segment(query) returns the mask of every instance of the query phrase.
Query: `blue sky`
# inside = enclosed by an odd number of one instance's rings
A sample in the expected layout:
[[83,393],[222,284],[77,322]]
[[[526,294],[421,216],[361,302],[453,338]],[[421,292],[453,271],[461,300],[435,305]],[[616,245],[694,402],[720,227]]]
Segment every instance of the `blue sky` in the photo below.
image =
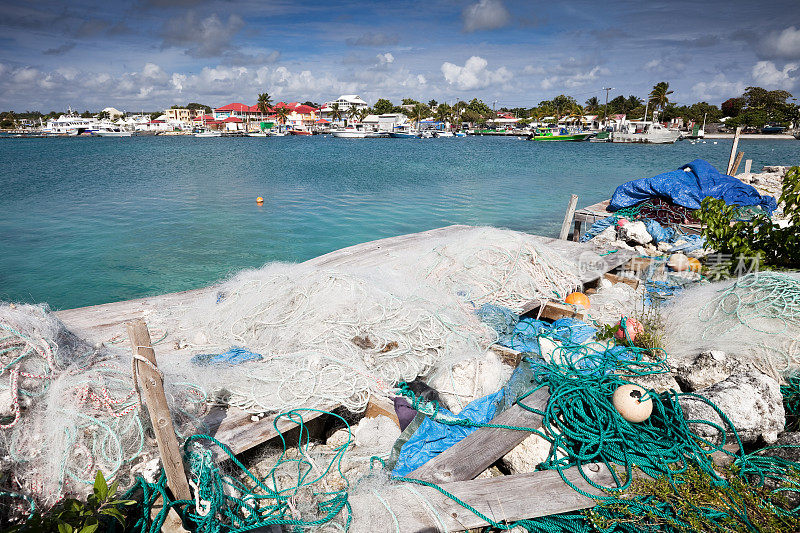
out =
[[357,93],[371,103],[382,97],[398,101],[403,97],[448,101],[478,97],[497,106],[530,106],[561,93],[572,94],[580,103],[593,95],[603,99],[602,87],[615,87],[611,95],[645,94],[658,81],[669,81],[678,104],[703,100],[717,104],[753,85],[800,92],[800,0],[761,2],[729,0],[679,1],[578,0],[574,1],[459,0],[327,1],[142,0],[131,2],[84,0],[62,2],[42,1],[0,1],[0,109],[30,110],[99,109],[110,105],[125,110],[154,110],[193,100],[217,107],[233,101],[254,104],[258,92],[268,91],[276,100],[325,102],[345,93]]

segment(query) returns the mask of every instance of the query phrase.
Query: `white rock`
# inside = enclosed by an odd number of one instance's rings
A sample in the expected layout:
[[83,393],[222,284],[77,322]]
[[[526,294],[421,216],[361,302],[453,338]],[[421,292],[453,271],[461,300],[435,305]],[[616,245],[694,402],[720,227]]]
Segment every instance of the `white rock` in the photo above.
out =
[[[704,389],[699,393],[717,406],[731,421],[743,442],[755,442],[760,436],[768,443],[774,443],[784,427],[785,415],[779,383],[772,378],[758,372],[749,372],[732,375],[723,381]],[[701,400],[690,396],[682,396],[679,401],[687,420],[706,420],[726,428],[726,425],[713,408]],[[694,431],[704,437],[718,442],[721,436],[715,429],[706,424],[692,424]],[[731,429],[727,428],[729,443],[732,436]]]
[[638,221],[634,222],[631,222],[619,228],[619,233],[620,239],[630,243],[641,244],[646,244],[652,241],[652,237],[647,230],[644,222]]
[[510,376],[513,370],[510,366],[504,364],[498,354],[489,349],[482,357],[477,357],[464,360],[453,366],[450,372],[446,371],[440,373],[431,386],[438,391],[445,402],[453,411],[458,412],[471,401],[497,391],[503,386]]
[[352,438],[351,434],[347,428],[341,428],[333,433],[326,441],[326,445],[330,447],[337,448],[345,445],[350,439],[351,442]]
[[354,432],[356,447],[362,447],[377,448],[388,451],[394,444],[401,432],[398,426],[389,418],[381,415],[370,418],[363,418],[356,426]]
[[731,375],[734,365],[722,350],[712,350],[700,354],[689,364],[678,367],[675,373],[677,378],[684,386],[684,388],[690,391],[697,391],[721,382],[725,380]]
[[531,434],[502,458],[501,461],[509,470],[513,474],[527,473],[535,471],[536,466],[543,462],[550,455],[551,443],[545,439],[535,434]]
[[616,228],[612,225],[607,228],[593,238],[592,241],[597,244],[605,244],[610,243],[617,240],[617,232]]
[[657,248],[659,252],[665,252],[663,253],[669,252],[669,250],[675,245],[665,242],[659,242]]

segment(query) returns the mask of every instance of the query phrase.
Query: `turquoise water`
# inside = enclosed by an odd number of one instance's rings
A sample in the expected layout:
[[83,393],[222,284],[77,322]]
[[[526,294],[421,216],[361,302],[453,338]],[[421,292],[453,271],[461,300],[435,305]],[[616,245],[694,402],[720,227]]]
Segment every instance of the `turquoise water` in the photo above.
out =
[[[549,235],[558,232],[570,194],[579,194],[579,207],[606,199],[624,181],[672,169],[701,156],[721,168],[727,161],[732,141],[657,146],[589,143],[532,143],[510,138],[471,137],[460,139],[337,139],[326,136],[271,138],[206,138],[181,137],[0,139],[0,299],[48,303],[55,308],[69,308],[200,287],[245,268],[257,267],[269,261],[301,261],[355,243],[454,224],[484,224]],[[800,142],[751,140],[739,144],[754,165],[799,163]],[[254,201],[258,195],[266,200],[260,208]]]

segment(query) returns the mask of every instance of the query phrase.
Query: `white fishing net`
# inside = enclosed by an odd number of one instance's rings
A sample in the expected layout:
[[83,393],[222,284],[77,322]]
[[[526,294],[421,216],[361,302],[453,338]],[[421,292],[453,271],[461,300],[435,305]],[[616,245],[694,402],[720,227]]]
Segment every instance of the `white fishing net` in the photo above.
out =
[[663,314],[665,327],[665,348],[671,359],[682,360],[707,350],[723,350],[738,360],[755,364],[764,372],[777,376],[800,370],[800,275],[774,272],[760,272],[729,281],[698,285],[683,292],[666,307]]

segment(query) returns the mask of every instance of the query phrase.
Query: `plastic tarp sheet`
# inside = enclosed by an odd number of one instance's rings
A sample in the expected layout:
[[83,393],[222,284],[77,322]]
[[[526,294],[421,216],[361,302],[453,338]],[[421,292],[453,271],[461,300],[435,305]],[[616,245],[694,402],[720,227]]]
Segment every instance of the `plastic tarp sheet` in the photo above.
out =
[[[396,464],[392,472],[393,476],[400,477],[405,476],[455,444],[478,428],[456,425],[446,425],[437,422],[428,417],[421,423],[419,427],[402,447]],[[475,423],[489,423],[497,413],[504,396],[504,389],[497,392],[475,400],[467,405],[457,416],[440,407],[440,413],[462,419],[467,419]]]
[[612,212],[624,208],[633,206],[653,197],[662,197],[676,204],[691,209],[699,209],[701,202],[706,196],[724,200],[728,205],[757,206],[771,214],[777,207],[776,199],[771,196],[761,196],[755,188],[733,177],[721,173],[704,159],[697,159],[677,170],[660,174],[653,177],[634,180],[619,186],[613,194],[608,210]]
[[579,320],[567,317],[556,320],[551,324],[547,322],[530,318],[526,318],[519,321],[516,326],[510,343],[505,346],[522,352],[540,354],[539,335],[550,335],[559,340],[580,344],[586,342],[596,334],[597,328]]

